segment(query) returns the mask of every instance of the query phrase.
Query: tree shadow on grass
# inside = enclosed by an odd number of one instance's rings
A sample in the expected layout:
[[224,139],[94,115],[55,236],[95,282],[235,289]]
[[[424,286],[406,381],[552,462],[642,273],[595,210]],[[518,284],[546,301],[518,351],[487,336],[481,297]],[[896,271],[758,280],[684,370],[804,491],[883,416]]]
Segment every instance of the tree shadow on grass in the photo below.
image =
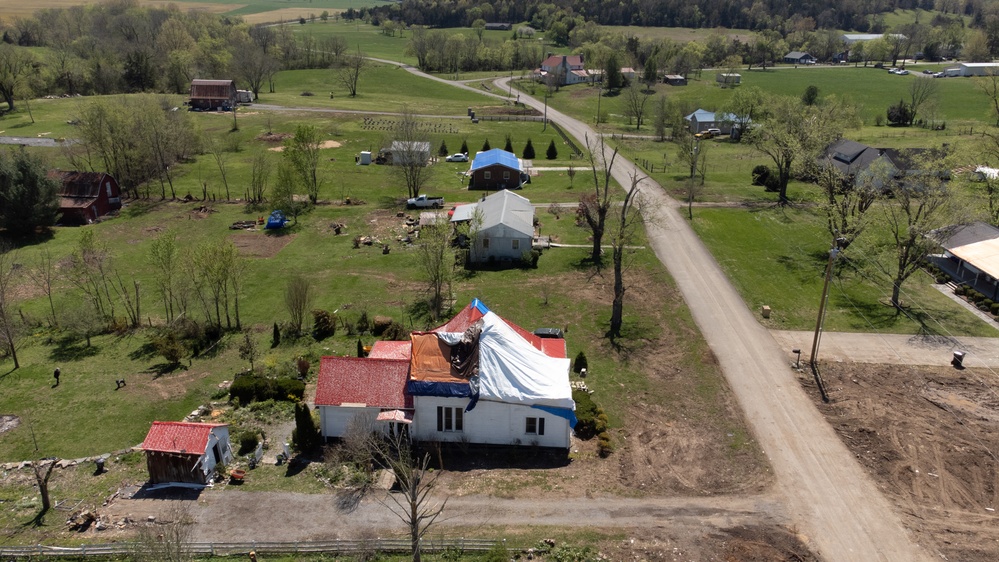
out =
[[183,363],[177,362],[179,363],[159,363],[151,366],[143,372],[146,373],[153,374],[153,380],[176,371],[184,368]]
[[30,520],[23,524],[24,527],[28,527],[37,528],[41,527],[45,525],[45,516],[49,510],[42,509]]
[[157,351],[155,345],[151,342],[146,342],[136,349],[129,353],[129,359],[136,360],[151,359],[157,355]]
[[81,360],[98,355],[101,351],[99,347],[94,345],[87,345],[86,342],[82,342],[74,339],[65,338],[58,341],[55,347],[50,351],[49,356],[51,360],[58,362],[65,362]]

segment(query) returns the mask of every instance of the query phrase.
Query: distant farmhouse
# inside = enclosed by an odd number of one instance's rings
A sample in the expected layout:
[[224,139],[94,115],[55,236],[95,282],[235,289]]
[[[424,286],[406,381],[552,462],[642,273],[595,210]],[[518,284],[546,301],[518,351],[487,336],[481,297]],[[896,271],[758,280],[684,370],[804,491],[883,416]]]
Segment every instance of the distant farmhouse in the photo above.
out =
[[543,61],[540,68],[535,71],[536,79],[540,81],[554,80],[557,85],[568,85],[587,82],[590,78],[584,68],[584,60],[583,55],[551,55]]
[[813,56],[806,52],[796,51],[792,51],[783,56],[783,62],[790,64],[814,64],[817,59]]
[[235,107],[237,100],[237,90],[233,80],[212,80],[194,79],[191,84],[189,102],[189,107],[194,110],[203,111],[227,111]]
[[735,114],[727,113],[716,113],[701,109],[698,110],[684,117],[690,132],[695,134],[704,132],[708,129],[715,128],[719,129],[722,134],[732,134],[733,128],[737,128],[740,121]]

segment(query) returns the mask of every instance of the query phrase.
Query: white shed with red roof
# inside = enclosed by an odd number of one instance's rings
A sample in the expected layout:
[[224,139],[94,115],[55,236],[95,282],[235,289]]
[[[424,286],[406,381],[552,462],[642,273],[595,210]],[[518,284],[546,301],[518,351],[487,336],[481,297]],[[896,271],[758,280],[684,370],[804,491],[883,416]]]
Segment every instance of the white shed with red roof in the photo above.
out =
[[183,483],[206,484],[210,481],[217,465],[224,465],[232,461],[233,455],[229,440],[228,424],[220,424],[184,422],[165,422],[155,421],[140,447],[146,454],[150,483]]

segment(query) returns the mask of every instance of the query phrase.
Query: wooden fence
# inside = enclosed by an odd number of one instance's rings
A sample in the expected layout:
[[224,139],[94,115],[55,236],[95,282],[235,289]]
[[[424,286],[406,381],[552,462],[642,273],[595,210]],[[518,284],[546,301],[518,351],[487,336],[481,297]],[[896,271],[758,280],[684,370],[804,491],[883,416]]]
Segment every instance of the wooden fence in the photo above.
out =
[[[412,551],[409,539],[376,538],[372,539],[341,539],[324,541],[278,542],[188,543],[184,545],[183,551],[190,556],[222,556],[246,554],[252,551],[263,554],[318,554],[347,555],[379,552],[386,553],[406,553]],[[16,547],[0,547],[0,559],[6,560],[25,559],[38,559],[123,556],[146,550],[142,543],[87,544],[79,547],[60,547],[40,545]],[[499,544],[509,551],[504,540],[465,538],[425,538],[422,544],[422,551],[428,553],[438,553],[450,550],[465,552],[487,552]]]

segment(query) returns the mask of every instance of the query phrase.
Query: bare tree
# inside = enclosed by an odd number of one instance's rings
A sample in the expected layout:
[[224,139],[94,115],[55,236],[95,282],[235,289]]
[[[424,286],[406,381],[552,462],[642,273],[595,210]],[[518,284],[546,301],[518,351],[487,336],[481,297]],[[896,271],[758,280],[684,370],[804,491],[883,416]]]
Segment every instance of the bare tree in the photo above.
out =
[[41,253],[35,265],[27,270],[29,276],[35,286],[42,288],[47,298],[50,308],[50,323],[53,327],[58,325],[58,321],[53,299],[53,289],[59,278],[59,274],[56,261],[53,257],[49,249],[45,249]]
[[451,289],[455,277],[456,265],[455,250],[453,246],[450,226],[446,214],[442,212],[438,215],[439,220],[434,225],[425,225],[420,229],[418,243],[418,263],[428,285],[430,294],[429,305],[432,318],[436,321],[444,311],[445,306],[451,297]]
[[901,178],[889,184],[890,194],[880,206],[883,211],[885,228],[890,239],[883,257],[874,261],[877,266],[892,279],[892,289],[891,304],[901,309],[900,294],[903,283],[920,268],[922,260],[937,244],[926,236],[930,231],[945,225],[948,219],[947,213],[952,194],[942,171],[947,169],[942,158],[931,158],[906,165],[908,169],[917,171],[903,174]]
[[909,106],[911,111],[909,125],[915,123],[917,115],[920,109],[933,102],[937,97],[939,90],[939,81],[930,76],[918,75],[915,79],[911,81],[909,88],[910,102]]
[[227,148],[221,140],[221,139],[212,137],[207,143],[207,147],[215,162],[219,170],[221,179],[223,183],[226,194],[226,201],[231,200],[227,177],[228,153]]
[[401,491],[401,498],[393,494],[388,496],[399,510],[395,513],[408,528],[410,536],[413,562],[421,562],[421,543],[423,538],[443,512],[447,503],[447,497],[439,502],[431,494],[435,489],[440,472],[430,470],[430,454],[425,454],[420,458],[416,458],[405,438],[398,436],[392,439],[391,450],[386,457],[387,463],[395,476]]
[[15,283],[17,272],[20,266],[17,251],[6,242],[0,240],[0,343],[5,351],[12,357],[15,371],[20,367],[16,349],[19,331],[17,323],[18,319],[13,310],[15,295]]
[[830,162],[820,169],[817,180],[818,185],[822,188],[826,196],[824,207],[827,220],[827,227],[833,240],[842,239],[840,247],[845,248],[854,242],[870,225],[872,218],[867,212],[878,199],[878,185],[882,185],[884,181],[890,181],[885,172],[883,160],[872,164],[860,178],[844,177]]
[[271,169],[267,157],[265,153],[258,153],[252,160],[250,187],[247,199],[251,204],[258,204],[264,201],[266,192],[267,184]]
[[402,114],[395,131],[395,141],[392,148],[392,162],[393,168],[405,184],[410,198],[418,197],[420,192],[430,173],[427,160],[429,153],[429,138],[421,129],[419,122],[409,108],[404,106]]
[[974,79],[977,88],[988,97],[992,112],[996,120],[996,126],[999,126],[999,73],[993,68],[989,68],[984,77]]
[[42,508],[36,519],[40,521],[46,512],[51,509],[51,501],[49,491],[49,481],[54,468],[57,463],[57,459],[50,459],[31,462],[42,503]]
[[358,89],[358,85],[360,77],[366,65],[365,55],[359,50],[356,53],[344,56],[340,65],[336,73],[338,79],[348,90],[350,97],[356,97]]
[[[999,178],[993,176],[987,173],[983,173],[981,183],[984,187],[987,213],[991,224],[999,227]],[[999,135],[991,133],[986,133],[984,138],[985,142],[982,145],[982,153],[987,163],[992,164],[999,162]]]
[[310,310],[312,299],[312,286],[310,282],[299,274],[289,279],[285,294],[285,304],[290,316],[290,325],[291,329],[295,335],[300,335],[306,314]]
[[592,234],[592,239],[591,261],[599,268],[602,264],[602,251],[601,246],[605,228],[606,218],[612,202],[612,176],[611,171],[618,152],[617,148],[613,149],[608,157],[604,140],[601,136],[598,141],[592,141],[587,135],[586,140],[589,161],[594,183],[594,191],[583,196],[580,201],[579,212]]
[[621,336],[621,330],[623,323],[623,305],[626,289],[623,276],[627,246],[632,240],[636,227],[641,221],[641,213],[632,208],[636,205],[640,206],[640,182],[645,179],[636,170],[630,174],[630,185],[622,202],[619,219],[615,225],[615,230],[611,241],[612,247],[614,278],[614,289],[609,334],[611,340]]
[[296,129],[295,135],[287,141],[284,153],[286,158],[292,166],[299,179],[301,185],[305,187],[306,192],[312,204],[317,204],[321,183],[318,172],[322,139],[322,135],[317,127],[309,125],[299,125]]
[[643,123],[647,104],[652,92],[651,90],[643,89],[637,82],[633,81],[625,90],[625,94],[624,98],[626,115],[635,119],[636,125],[636,130],[640,129]]
[[154,522],[142,525],[139,529],[134,553],[132,559],[138,562],[186,562],[191,559],[187,547],[193,529],[194,519],[191,515],[188,508],[178,506],[173,508]]

